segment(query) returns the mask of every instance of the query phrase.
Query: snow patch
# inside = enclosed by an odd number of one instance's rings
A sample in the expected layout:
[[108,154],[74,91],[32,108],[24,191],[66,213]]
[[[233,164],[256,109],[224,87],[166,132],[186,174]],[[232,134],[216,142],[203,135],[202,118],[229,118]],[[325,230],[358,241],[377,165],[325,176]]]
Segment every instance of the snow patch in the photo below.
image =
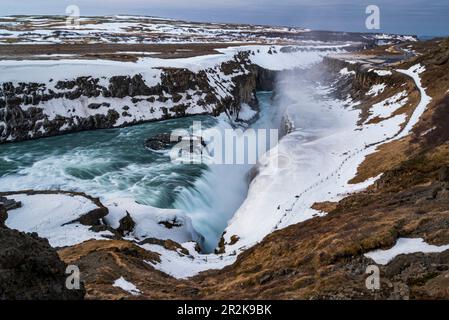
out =
[[409,254],[421,252],[424,253],[439,253],[444,251],[449,250],[449,245],[438,246],[432,245],[427,244],[422,238],[398,238],[396,244],[392,248],[385,250],[377,250],[366,253],[364,256],[373,260],[378,264],[382,265],[386,265],[399,255],[404,254]]
[[390,117],[399,109],[407,104],[408,100],[408,96],[406,91],[402,91],[383,101],[379,103],[373,105],[370,109],[371,114],[367,120],[367,122],[378,117],[378,118],[385,119]]
[[346,67],[342,69],[338,72],[342,75],[345,76],[351,75],[355,75],[356,73],[356,72],[352,70],[353,71],[349,71],[347,67]]
[[221,269],[235,262],[237,256],[206,254],[199,254],[194,248],[196,243],[188,242],[181,245],[189,251],[190,255],[186,256],[177,251],[169,250],[157,245],[146,244],[141,246],[143,248],[150,251],[155,252],[160,254],[161,263],[154,263],[147,261],[145,261],[156,269],[168,274],[179,279],[185,279],[193,276],[203,271],[214,269]]
[[383,92],[385,90],[386,86],[385,84],[375,84],[377,85],[373,85],[369,91],[366,93],[371,96],[376,96]]
[[248,104],[242,102],[240,110],[238,114],[238,119],[244,121],[249,121],[253,119],[258,113],[257,111],[251,108]]
[[62,194],[38,194],[32,195],[20,194],[6,196],[22,203],[22,207],[20,208],[8,211],[8,218],[5,223],[7,227],[25,232],[36,232],[40,237],[47,238],[51,246],[56,247],[61,247],[75,245],[90,239],[104,239],[105,236],[112,236],[112,232],[106,231],[97,233],[90,230],[90,226],[86,226],[73,221],[94,209],[98,208],[92,201],[85,197]]
[[[200,241],[199,236],[195,231],[192,225],[191,219],[179,210],[173,209],[161,209],[146,205],[139,204],[130,198],[115,198],[112,200],[106,200],[105,203],[109,210],[109,214],[104,218],[107,223],[114,228],[119,228],[119,221],[129,213],[132,219],[135,223],[135,229],[127,236],[139,240],[143,240],[147,238],[154,238],[164,240],[170,239],[179,243],[190,241]],[[173,224],[173,227],[167,228],[165,223]]]
[[392,72],[388,70],[377,70],[371,69],[368,71],[373,72],[380,76],[388,76],[392,75]]
[[117,287],[135,296],[137,296],[141,294],[141,291],[132,283],[126,280],[122,277],[119,277],[121,278],[115,280],[113,284],[113,287]]

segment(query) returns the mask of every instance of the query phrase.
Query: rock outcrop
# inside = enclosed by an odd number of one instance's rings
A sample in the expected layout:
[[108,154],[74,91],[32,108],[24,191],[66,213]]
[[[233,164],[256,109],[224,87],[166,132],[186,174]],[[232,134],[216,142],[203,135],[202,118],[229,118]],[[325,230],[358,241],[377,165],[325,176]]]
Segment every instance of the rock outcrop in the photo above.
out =
[[66,286],[66,264],[61,261],[56,252],[49,244],[47,240],[39,237],[34,233],[28,234],[7,228],[3,223],[5,219],[6,211],[4,207],[0,206],[0,300],[21,300],[25,299],[52,300],[76,300],[83,299],[85,292],[82,282],[80,290],[69,290]]

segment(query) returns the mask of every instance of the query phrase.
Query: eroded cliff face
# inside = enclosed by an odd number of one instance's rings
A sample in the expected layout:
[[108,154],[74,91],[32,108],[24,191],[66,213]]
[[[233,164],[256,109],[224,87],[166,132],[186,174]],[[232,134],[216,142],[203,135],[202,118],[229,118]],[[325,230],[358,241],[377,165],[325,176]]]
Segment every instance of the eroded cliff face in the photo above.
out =
[[118,75],[110,77],[79,77],[67,80],[48,79],[48,83],[18,83],[8,82],[0,84],[0,143],[26,140],[85,130],[110,128],[135,124],[147,121],[160,120],[199,114],[209,114],[216,115],[225,112],[231,115],[238,113],[241,103],[247,103],[254,107],[258,106],[254,91],[259,89],[270,90],[274,81],[274,73],[251,63],[249,59],[249,52],[240,52],[234,56],[234,59],[223,63],[219,66],[195,72],[182,68],[160,68],[160,78],[155,85],[149,85],[141,74],[126,76]]

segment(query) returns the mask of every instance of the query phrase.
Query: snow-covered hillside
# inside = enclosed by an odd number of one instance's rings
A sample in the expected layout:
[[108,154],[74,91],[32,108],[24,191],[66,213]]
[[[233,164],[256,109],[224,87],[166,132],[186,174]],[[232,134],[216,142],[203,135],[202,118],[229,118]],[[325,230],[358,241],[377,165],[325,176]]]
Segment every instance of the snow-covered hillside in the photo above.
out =
[[419,64],[405,71],[397,70],[412,77],[422,94],[421,101],[409,119],[405,113],[392,116],[392,109],[397,110],[405,104],[404,91],[389,97],[381,103],[372,106],[373,115],[380,116],[380,121],[357,125],[360,118],[360,109],[356,109],[357,104],[350,100],[342,101],[326,98],[327,88],[316,89],[297,86],[301,80],[300,76],[287,77],[279,83],[280,96],[278,103],[287,106],[285,117],[293,128],[280,142],[276,150],[260,161],[259,173],[250,185],[248,197],[228,225],[224,236],[226,243],[231,243],[231,236],[236,236],[241,240],[229,246],[225,250],[237,251],[256,243],[272,231],[309,219],[323,213],[311,208],[315,202],[338,201],[350,193],[362,190],[374,182],[376,177],[359,184],[349,184],[350,180],[357,174],[357,169],[367,155],[373,153],[380,144],[407,136],[422,114],[430,101],[419,79]]

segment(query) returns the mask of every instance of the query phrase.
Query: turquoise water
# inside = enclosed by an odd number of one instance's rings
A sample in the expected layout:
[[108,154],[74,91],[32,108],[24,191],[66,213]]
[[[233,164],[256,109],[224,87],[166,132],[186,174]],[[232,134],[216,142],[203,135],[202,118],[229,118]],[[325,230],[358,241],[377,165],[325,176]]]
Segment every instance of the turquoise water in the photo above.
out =
[[[171,162],[168,152],[155,152],[144,148],[144,141],[155,134],[169,132],[175,129],[189,129],[195,121],[201,121],[202,129],[227,127],[214,118],[209,116],[196,116],[186,118],[155,122],[122,128],[81,132],[54,137],[11,144],[0,145],[0,191],[10,191],[31,189],[40,190],[64,190],[81,191],[105,200],[117,197],[133,198],[139,203],[161,208],[176,208],[182,210],[191,217],[194,228],[205,237],[204,248],[208,251],[213,250],[229,220],[245,199],[248,186],[246,174],[252,165],[226,165],[184,164]],[[261,110],[259,120],[251,126],[257,128],[270,128],[273,122],[274,110],[271,106],[271,92],[260,92],[258,96]]]
[[189,165],[172,163],[167,153],[149,151],[144,146],[144,140],[156,134],[180,128],[187,129],[191,126],[193,121],[202,121],[202,125],[206,127],[215,125],[216,120],[206,116],[196,116],[194,117],[143,124],[125,128],[89,131],[36,140],[4,145],[0,145],[0,190],[5,191],[31,189],[43,190],[52,189],[82,191],[92,195],[101,197],[106,195],[123,196],[131,196],[140,203],[163,208],[171,208],[178,192],[184,188],[191,187],[196,179],[201,176],[206,167],[202,165]]

